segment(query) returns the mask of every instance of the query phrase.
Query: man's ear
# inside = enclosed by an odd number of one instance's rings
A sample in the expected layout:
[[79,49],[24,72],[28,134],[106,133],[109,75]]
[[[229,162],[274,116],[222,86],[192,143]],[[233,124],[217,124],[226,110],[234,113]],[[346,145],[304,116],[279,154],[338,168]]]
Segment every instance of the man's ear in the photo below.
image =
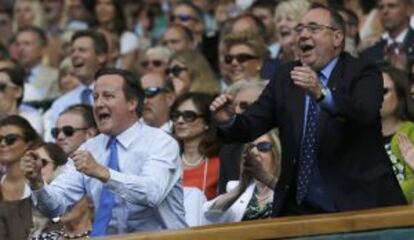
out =
[[341,46],[345,44],[345,36],[344,32],[340,31],[334,31],[333,36],[333,41],[335,48],[341,47]]
[[97,57],[100,64],[102,65],[107,62],[109,56],[107,55],[109,54],[103,53],[102,54],[98,54]]

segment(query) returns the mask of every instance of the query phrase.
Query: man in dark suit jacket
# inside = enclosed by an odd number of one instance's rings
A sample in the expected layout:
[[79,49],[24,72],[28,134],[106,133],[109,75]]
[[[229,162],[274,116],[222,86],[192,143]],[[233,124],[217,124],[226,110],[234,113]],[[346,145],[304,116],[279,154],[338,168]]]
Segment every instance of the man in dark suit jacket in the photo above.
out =
[[[342,52],[344,45],[344,22],[336,11],[318,5],[309,10],[295,29],[299,34],[300,61],[282,66],[278,76],[270,82],[258,100],[241,115],[234,114],[230,96],[223,94],[216,98],[210,107],[221,126],[219,134],[226,142],[250,142],[274,127],[279,128],[282,151],[281,176],[277,180],[260,171],[254,176],[274,189],[273,216],[346,211],[402,204],[406,203],[394,174],[389,160],[383,147],[379,111],[382,101],[383,87],[380,73],[376,67],[357,60]],[[252,151],[248,157],[253,167],[255,160]],[[317,116],[315,121],[315,107]]]
[[[387,60],[394,64],[398,64],[402,66],[395,66],[398,67],[405,67],[400,64],[406,65],[408,61],[414,61],[414,30],[409,25],[411,13],[411,0],[380,0],[378,4],[379,14],[382,25],[384,26],[385,32],[380,40],[371,47],[362,52],[361,56],[367,60],[377,62]],[[404,61],[401,64],[400,61]]]

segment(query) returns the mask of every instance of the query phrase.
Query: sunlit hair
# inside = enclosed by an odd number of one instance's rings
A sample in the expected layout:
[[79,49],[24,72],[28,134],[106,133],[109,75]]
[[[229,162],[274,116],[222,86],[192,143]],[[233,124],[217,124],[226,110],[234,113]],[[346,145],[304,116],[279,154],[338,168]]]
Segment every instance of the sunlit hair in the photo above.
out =
[[233,97],[237,95],[238,93],[248,89],[250,90],[253,89],[257,91],[258,95],[262,92],[266,85],[266,83],[265,81],[261,81],[242,79],[244,80],[240,80],[232,84],[227,88],[226,93],[227,93],[233,96]]
[[196,50],[185,50],[178,52],[174,53],[171,59],[170,63],[175,60],[185,65],[188,69],[191,81],[190,92],[202,92],[206,93],[213,94],[219,93],[219,82],[215,79],[213,70],[203,55]]
[[263,39],[259,36],[253,32],[247,31],[243,32],[230,33],[224,37],[224,44],[226,51],[229,51],[233,46],[240,45],[244,45],[248,47],[261,59],[262,63],[268,58],[268,54],[269,54],[267,47]]
[[283,1],[278,4],[275,10],[275,19],[277,19],[284,15],[288,15],[294,18],[293,20],[296,22],[299,22],[301,18],[307,11],[310,7],[311,3],[307,0],[290,0],[288,1]]
[[44,27],[45,20],[44,16],[45,16],[43,8],[39,0],[18,0],[14,2],[13,17],[13,24],[12,22],[14,32],[17,31],[19,27],[15,16],[16,16],[17,7],[18,7],[20,3],[26,2],[30,4],[30,8],[34,16],[34,20],[32,24],[34,26],[42,28]]

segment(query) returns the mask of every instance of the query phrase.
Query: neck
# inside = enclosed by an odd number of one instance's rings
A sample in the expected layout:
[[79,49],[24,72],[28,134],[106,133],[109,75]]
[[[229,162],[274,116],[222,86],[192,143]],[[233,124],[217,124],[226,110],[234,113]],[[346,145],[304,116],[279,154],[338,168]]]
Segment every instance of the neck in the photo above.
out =
[[76,234],[81,234],[86,232],[90,230],[92,227],[91,217],[89,213],[87,213],[85,214],[79,215],[79,218],[78,218],[66,223],[64,226],[63,230],[65,233]]
[[20,161],[16,161],[16,162],[6,166],[6,178],[8,182],[24,182],[25,180],[23,171],[21,169],[20,165]]
[[101,28],[111,32],[115,31],[114,30],[114,25],[112,21],[110,21],[106,22],[100,23],[100,26]]
[[196,138],[194,139],[185,141],[184,143],[184,147],[183,158],[185,158],[186,162],[190,164],[192,163],[194,164],[200,161],[200,160],[203,156],[202,155],[199,151],[198,147],[201,140],[200,138]]
[[397,130],[402,121],[398,119],[395,117],[392,116],[387,118],[382,119],[381,124],[382,122],[382,135],[385,136],[389,136],[394,134]]
[[408,28],[409,24],[408,21],[407,23],[403,25],[398,28],[390,30],[388,32],[391,38],[394,39],[398,37],[398,35],[399,35]]

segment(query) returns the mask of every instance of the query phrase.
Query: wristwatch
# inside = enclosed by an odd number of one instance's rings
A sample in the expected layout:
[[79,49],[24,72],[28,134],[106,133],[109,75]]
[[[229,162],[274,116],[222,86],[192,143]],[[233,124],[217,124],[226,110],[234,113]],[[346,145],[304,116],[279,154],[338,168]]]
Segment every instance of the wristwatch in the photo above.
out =
[[325,96],[327,95],[329,90],[328,89],[327,87],[323,86],[321,86],[321,95],[318,99],[314,100],[318,103],[324,100]]

